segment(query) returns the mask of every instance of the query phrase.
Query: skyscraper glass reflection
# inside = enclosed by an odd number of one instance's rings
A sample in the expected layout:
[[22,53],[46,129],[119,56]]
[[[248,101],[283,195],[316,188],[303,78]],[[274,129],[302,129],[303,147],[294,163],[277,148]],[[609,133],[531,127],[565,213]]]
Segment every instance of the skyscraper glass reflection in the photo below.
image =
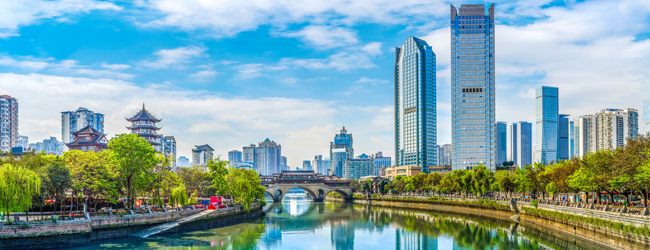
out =
[[458,10],[451,4],[451,80],[452,102],[452,169],[470,169],[478,164],[482,164],[494,171],[497,160],[495,121],[495,67],[494,3],[487,9],[488,15],[483,4],[463,4]]
[[396,48],[395,81],[395,134],[396,166],[421,166],[424,172],[428,172],[428,166],[433,166],[437,164],[436,133],[436,67],[436,56],[431,47],[425,41],[415,37],[410,37],[404,40],[404,46]]
[[559,90],[555,87],[542,86],[536,89],[536,129],[534,161],[546,164],[558,161],[558,137],[559,113],[559,99],[558,101]]

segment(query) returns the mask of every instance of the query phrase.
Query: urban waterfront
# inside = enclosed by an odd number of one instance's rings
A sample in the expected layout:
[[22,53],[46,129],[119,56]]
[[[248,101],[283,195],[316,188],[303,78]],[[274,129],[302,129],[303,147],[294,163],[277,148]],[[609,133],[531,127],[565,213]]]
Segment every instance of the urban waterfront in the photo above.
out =
[[438,249],[604,249],[605,247],[567,235],[555,237],[558,232],[546,232],[507,221],[489,218],[465,217],[414,210],[400,209],[335,202],[314,202],[301,196],[285,197],[282,203],[269,203],[266,208],[267,216],[250,222],[223,228],[211,229],[181,234],[155,237],[147,239],[127,238],[116,240],[93,242],[93,244],[71,249],[237,249],[415,249],[419,250]]

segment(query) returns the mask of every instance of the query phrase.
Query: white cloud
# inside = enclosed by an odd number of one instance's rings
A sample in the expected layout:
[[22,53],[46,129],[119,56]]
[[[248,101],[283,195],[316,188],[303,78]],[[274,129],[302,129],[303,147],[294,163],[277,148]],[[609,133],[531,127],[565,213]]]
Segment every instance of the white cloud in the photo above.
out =
[[212,69],[205,69],[192,74],[191,73],[189,77],[191,78],[198,81],[206,81],[211,78],[213,78],[217,75],[222,73],[220,72],[218,72]]
[[105,77],[119,79],[129,79],[134,77],[135,75],[126,73],[118,72],[117,71],[128,68],[128,65],[116,64],[109,65],[105,64],[100,65],[103,68],[107,68],[111,70],[98,69],[91,66],[79,65],[77,60],[63,60],[57,61],[52,58],[40,59],[29,57],[19,57],[18,59],[8,56],[0,56],[0,66],[12,67],[36,71],[46,70],[60,74],[78,76]]
[[123,70],[127,69],[131,67],[130,65],[122,64],[106,64],[104,63],[100,66],[111,70],[119,71],[117,70]]
[[337,47],[347,46],[358,43],[357,36],[355,31],[347,28],[315,25],[310,25],[303,28],[302,30],[294,32],[285,32],[281,34],[282,36],[293,37],[299,37],[303,40],[312,45],[317,49],[327,49]]
[[0,38],[4,38],[14,36],[19,36],[18,31],[20,27],[31,25],[45,19],[57,18],[57,20],[69,20],[61,16],[72,14],[83,13],[87,13],[94,10],[111,10],[118,11],[122,8],[112,3],[102,1],[86,0],[62,0],[58,1],[40,0],[26,0],[10,1],[0,1]]
[[354,81],[354,83],[361,84],[370,84],[374,86],[388,83],[388,81],[383,79],[374,79],[366,77],[362,77],[358,80]]
[[382,145],[382,146],[387,144],[382,140],[378,138],[373,137],[369,139],[371,140],[370,141],[374,144]]
[[313,69],[335,69],[341,71],[347,71],[355,69],[367,69],[377,67],[373,62],[372,59],[380,53],[381,43],[374,42],[361,47],[353,47],[329,56],[324,59],[307,59],[283,58],[278,64],[294,67]]
[[186,63],[190,62],[191,59],[199,57],[208,57],[205,53],[205,49],[200,47],[194,46],[190,46],[186,47],[181,47],[173,49],[162,49],[153,53],[157,56],[157,59],[153,61],[146,60],[139,63],[143,67],[155,69],[170,68],[184,68]]
[[433,17],[437,16],[442,17],[449,14],[449,7],[444,1],[416,0],[393,1],[389,0],[360,0],[356,1],[338,0],[316,0],[301,2],[292,1],[272,0],[262,2],[249,0],[229,1],[212,1],[190,0],[185,1],[167,0],[150,0],[144,2],[143,7],[157,13],[151,16],[154,20],[144,20],[140,24],[153,27],[178,27],[184,30],[207,29],[211,30],[210,35],[217,37],[232,36],[240,32],[254,30],[263,25],[272,25],[278,27],[284,27],[293,23],[329,23],[350,25],[359,22],[368,22],[398,24],[407,22],[412,23],[420,23],[427,22]]

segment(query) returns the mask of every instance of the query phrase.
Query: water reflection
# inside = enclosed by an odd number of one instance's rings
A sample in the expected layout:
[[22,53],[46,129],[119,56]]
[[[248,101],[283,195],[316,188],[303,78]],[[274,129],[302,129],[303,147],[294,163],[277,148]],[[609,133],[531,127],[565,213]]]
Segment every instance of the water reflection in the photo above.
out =
[[577,241],[572,237],[558,238],[547,233],[527,229],[507,221],[484,218],[461,217],[450,214],[443,214],[341,203],[316,203],[305,200],[296,200],[288,199],[280,203],[268,204],[266,217],[255,221],[234,226],[143,240],[128,239],[91,245],[79,249],[260,249],[335,249],[339,250],[360,249],[388,249],[411,250],[453,249],[589,249],[593,244]]

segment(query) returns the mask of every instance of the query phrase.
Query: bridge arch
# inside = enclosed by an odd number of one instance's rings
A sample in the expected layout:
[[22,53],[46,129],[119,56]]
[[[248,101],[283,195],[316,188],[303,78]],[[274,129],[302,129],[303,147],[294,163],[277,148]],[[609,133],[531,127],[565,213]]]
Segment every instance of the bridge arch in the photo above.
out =
[[349,181],[342,180],[338,177],[334,176],[324,176],[309,170],[288,171],[284,170],[279,174],[275,174],[271,176],[260,176],[261,182],[266,188],[267,193],[273,198],[274,202],[281,202],[283,197],[293,188],[300,188],[304,190],[312,197],[313,201],[318,202],[322,202],[327,194],[334,191],[340,194],[346,199],[350,199],[352,196],[352,189],[348,186]]

